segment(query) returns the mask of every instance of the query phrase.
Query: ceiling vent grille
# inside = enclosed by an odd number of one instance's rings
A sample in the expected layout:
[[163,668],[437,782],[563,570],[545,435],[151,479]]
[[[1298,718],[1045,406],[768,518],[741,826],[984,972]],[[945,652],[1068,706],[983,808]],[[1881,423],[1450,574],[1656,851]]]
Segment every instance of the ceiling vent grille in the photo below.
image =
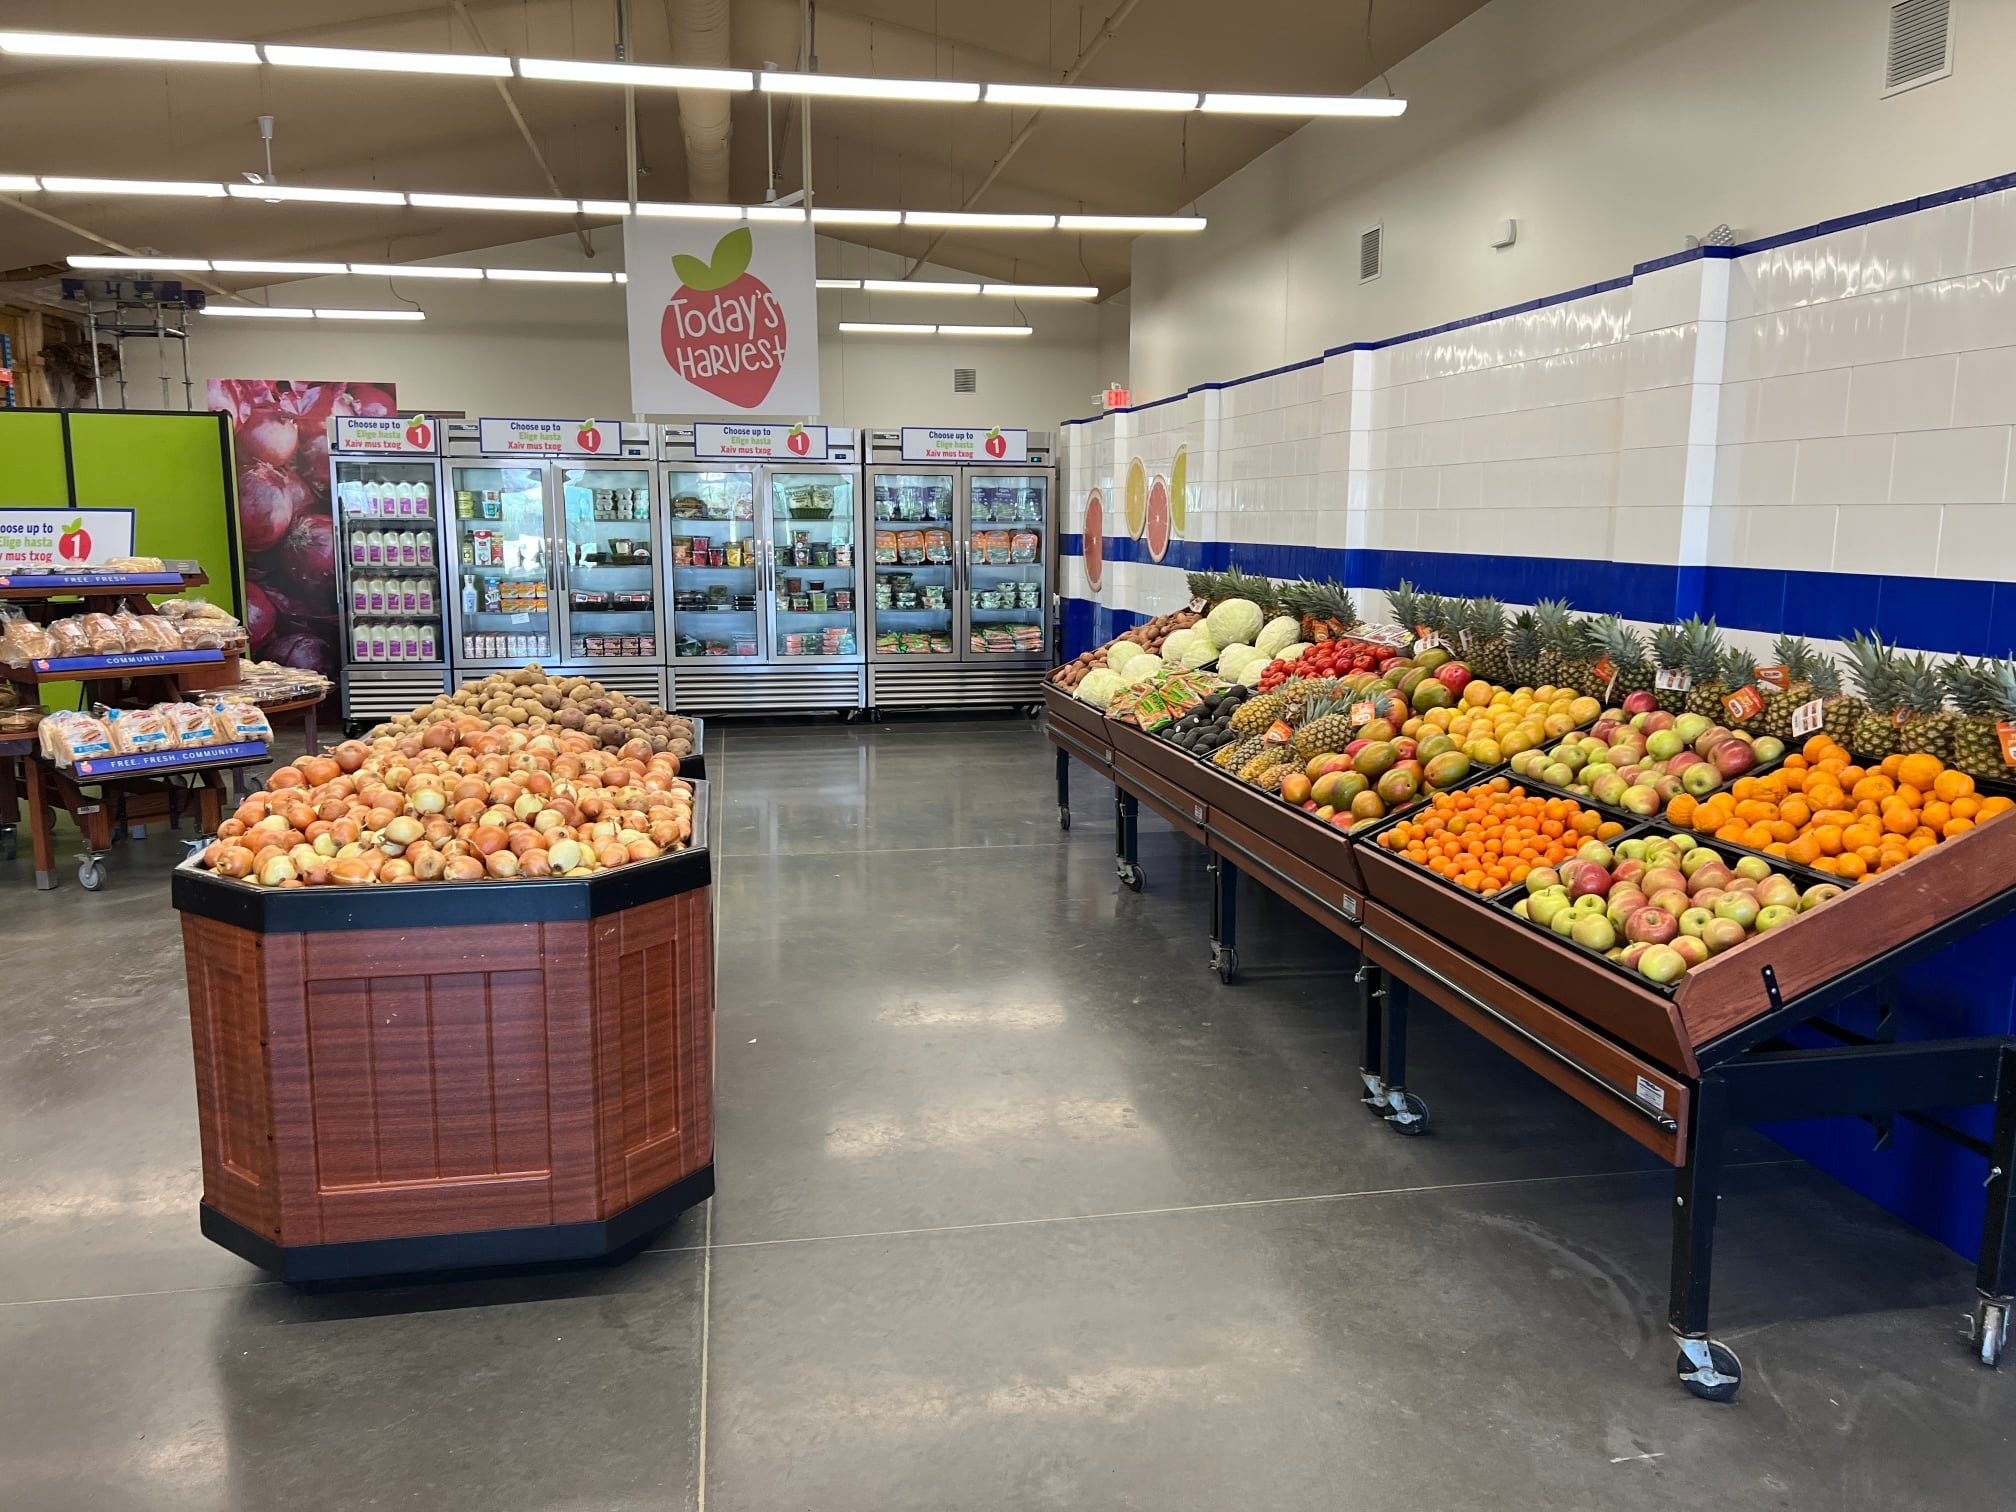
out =
[[952,371],[952,389],[955,394],[972,394],[978,391],[977,369],[968,367],[955,367]]
[[1361,232],[1358,250],[1358,281],[1362,283],[1380,277],[1382,270],[1383,244],[1383,224],[1378,224]]
[[1952,0],[1895,0],[1890,6],[1883,95],[1890,95],[1950,76],[1953,67]]

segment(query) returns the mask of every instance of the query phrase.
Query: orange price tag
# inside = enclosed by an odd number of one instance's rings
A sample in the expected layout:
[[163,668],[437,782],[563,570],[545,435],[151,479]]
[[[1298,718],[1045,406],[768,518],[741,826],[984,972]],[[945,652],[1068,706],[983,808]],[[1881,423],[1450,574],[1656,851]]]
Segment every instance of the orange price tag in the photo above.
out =
[[1282,720],[1275,720],[1263,735],[1263,742],[1269,744],[1286,744],[1291,740],[1295,732],[1293,726]]
[[1893,727],[1901,730],[1906,722],[1906,711],[1900,707],[1893,711]]
[[1761,712],[1764,706],[1763,698],[1755,686],[1747,685],[1724,697],[1722,701],[1726,714],[1732,723],[1740,724]]
[[1369,723],[1373,717],[1374,705],[1369,699],[1353,702],[1350,711],[1350,721],[1354,728]]
[[2006,765],[2016,766],[2016,721],[2001,721],[1996,725],[2003,759]]
[[1761,689],[1772,692],[1785,692],[1789,687],[1789,669],[1782,664],[1756,667],[1756,685]]
[[1591,669],[1595,677],[1605,685],[1607,699],[1609,691],[1614,687],[1617,671],[1611,659],[1606,655],[1595,663]]

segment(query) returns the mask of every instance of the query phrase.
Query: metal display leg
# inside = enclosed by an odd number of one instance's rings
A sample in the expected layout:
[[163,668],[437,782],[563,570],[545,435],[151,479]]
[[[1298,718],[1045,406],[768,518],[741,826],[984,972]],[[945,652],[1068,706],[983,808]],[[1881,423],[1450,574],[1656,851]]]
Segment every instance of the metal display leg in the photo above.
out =
[[1996,1119],[1990,1144],[1986,1210],[1977,1274],[1978,1297],[1971,1323],[1971,1338],[1981,1362],[1995,1367],[2010,1337],[2012,1309],[2016,1309],[2016,1051],[2003,1051],[1996,1092]]
[[1069,753],[1059,745],[1055,752],[1058,813],[1060,828],[1068,832],[1071,826],[1071,817],[1069,803]]
[[1143,876],[1137,857],[1138,821],[1139,805],[1137,799],[1115,785],[1116,840],[1116,873],[1120,881],[1131,890],[1139,892],[1142,886]]
[[1380,1114],[1395,1133],[1412,1136],[1427,1132],[1430,1111],[1423,1100],[1406,1089],[1407,1029],[1407,1001],[1405,985],[1394,976],[1362,963],[1355,978],[1363,993],[1364,1024],[1360,1071],[1367,1090],[1365,1104]]
[[1733,1401],[1741,1384],[1741,1363],[1734,1353],[1708,1337],[1708,1316],[1714,1232],[1720,1198],[1723,1129],[1727,1114],[1727,1090],[1721,1076],[1703,1076],[1688,1123],[1685,1163],[1676,1172],[1668,1320],[1679,1348],[1676,1371],[1687,1390],[1698,1397],[1719,1402]]
[[1236,979],[1238,964],[1236,942],[1238,870],[1229,859],[1214,852],[1207,852],[1207,869],[1212,877],[1211,942],[1211,966],[1223,983],[1229,984]]

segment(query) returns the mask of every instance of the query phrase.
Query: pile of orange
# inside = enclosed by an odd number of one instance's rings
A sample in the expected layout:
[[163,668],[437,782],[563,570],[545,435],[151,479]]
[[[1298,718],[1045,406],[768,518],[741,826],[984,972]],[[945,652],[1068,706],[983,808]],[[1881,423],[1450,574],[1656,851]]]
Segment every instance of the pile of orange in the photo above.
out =
[[1590,838],[1608,840],[1623,833],[1625,827],[1567,798],[1537,798],[1503,777],[1469,788],[1435,794],[1421,817],[1403,821],[1378,835],[1379,844],[1483,897],[1523,882],[1534,867],[1555,866],[1568,859]]
[[1665,814],[1670,823],[1854,882],[1879,874],[2016,806],[2008,797],[1978,795],[1973,777],[1926,754],[1893,755],[1866,769],[1830,737],[1820,733],[1768,774],[1740,778],[1729,788],[1699,800],[1684,794],[1671,799]]

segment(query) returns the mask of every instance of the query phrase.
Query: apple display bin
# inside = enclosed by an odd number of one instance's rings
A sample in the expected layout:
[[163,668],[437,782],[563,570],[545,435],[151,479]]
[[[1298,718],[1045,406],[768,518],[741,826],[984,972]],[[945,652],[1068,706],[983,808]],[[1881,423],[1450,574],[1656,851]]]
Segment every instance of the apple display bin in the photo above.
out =
[[[1741,1386],[1741,1361],[1709,1336],[1709,1287],[1723,1148],[1730,1126],[1860,1114],[1879,1123],[1901,1115],[1984,1156],[1989,1174],[1973,1323],[1974,1349],[1986,1364],[1998,1361],[2016,1304],[2016,1035],[1901,1042],[1864,1036],[1829,1019],[1847,998],[1888,993],[1900,971],[2016,908],[2016,820],[1980,826],[1693,970],[1668,989],[1637,982],[1610,963],[1510,915],[1508,901],[1476,899],[1377,845],[1378,826],[1347,836],[1172,746],[1057,694],[1046,730],[1060,751],[1080,756],[1205,847],[1216,863],[1231,863],[1360,950],[1355,993],[1362,1007],[1361,1071],[1369,1104],[1399,1133],[1423,1132],[1427,1107],[1406,1088],[1406,1021],[1416,1000],[1442,1008],[1676,1168],[1669,1314],[1681,1383],[1697,1397],[1729,1401]],[[1923,1111],[1986,1103],[1995,1108],[1993,1137],[1983,1142]],[[1213,965],[1232,952],[1229,898],[1213,895]],[[1634,818],[1631,834],[1671,833],[1670,825]],[[1774,857],[1774,866],[1806,883],[1817,879]]]
[[599,1258],[625,1251],[713,1192],[711,1083],[714,995],[710,854],[698,847],[589,878],[267,890],[184,866],[173,875],[172,902],[182,913],[204,1174],[200,1226],[211,1240],[293,1283]]

